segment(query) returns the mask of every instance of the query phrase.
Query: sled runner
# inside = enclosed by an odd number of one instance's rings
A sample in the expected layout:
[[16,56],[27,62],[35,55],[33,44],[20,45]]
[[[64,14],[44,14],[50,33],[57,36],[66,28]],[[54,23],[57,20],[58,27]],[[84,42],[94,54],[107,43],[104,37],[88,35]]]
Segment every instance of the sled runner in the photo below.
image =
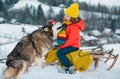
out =
[[99,59],[105,59],[104,63],[106,63],[111,59],[113,59],[113,61],[111,65],[109,66],[107,70],[113,69],[112,68],[115,64],[117,60],[119,55],[118,54],[116,55],[113,54],[114,50],[114,49],[109,50],[111,51],[105,51],[99,50],[95,51],[95,50],[90,51],[90,52],[92,56],[95,61],[95,68],[97,68],[98,67]]
[[[111,65],[109,66],[107,70],[108,70],[112,69],[115,64],[117,60],[119,55],[118,54],[116,55],[113,54],[114,50],[114,49],[109,50],[111,51],[103,51],[102,48],[98,47],[90,50],[80,50],[73,52],[69,54],[67,54],[67,56],[70,61],[75,67],[75,69],[81,72],[84,71],[86,71],[90,65],[94,60],[95,64],[95,70],[98,66],[99,60],[101,59],[105,59],[104,63],[105,62],[106,63],[111,59],[113,59],[113,61]],[[45,57],[45,59],[48,64],[52,64],[59,59],[57,58],[56,54],[57,50],[57,47],[55,48],[50,49]],[[60,63],[58,64],[62,66],[62,62],[61,64],[59,60],[58,62]]]

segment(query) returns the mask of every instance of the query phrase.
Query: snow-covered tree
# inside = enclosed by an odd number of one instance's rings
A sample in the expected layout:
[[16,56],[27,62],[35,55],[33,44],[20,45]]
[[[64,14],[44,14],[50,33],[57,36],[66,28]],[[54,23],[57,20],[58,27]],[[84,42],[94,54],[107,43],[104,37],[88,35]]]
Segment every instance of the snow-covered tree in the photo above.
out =
[[45,24],[45,18],[43,10],[41,6],[42,5],[39,5],[37,11],[37,20],[36,20],[38,24],[43,24],[41,25]]

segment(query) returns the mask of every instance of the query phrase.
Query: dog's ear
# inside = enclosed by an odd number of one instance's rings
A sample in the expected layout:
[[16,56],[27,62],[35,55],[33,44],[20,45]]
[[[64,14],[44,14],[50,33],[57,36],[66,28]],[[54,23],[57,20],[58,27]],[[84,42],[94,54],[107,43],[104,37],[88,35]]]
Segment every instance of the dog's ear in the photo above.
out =
[[45,28],[41,27],[43,28],[40,27],[37,29],[41,32],[43,32]]
[[48,28],[44,28],[44,31],[49,31],[49,29]]

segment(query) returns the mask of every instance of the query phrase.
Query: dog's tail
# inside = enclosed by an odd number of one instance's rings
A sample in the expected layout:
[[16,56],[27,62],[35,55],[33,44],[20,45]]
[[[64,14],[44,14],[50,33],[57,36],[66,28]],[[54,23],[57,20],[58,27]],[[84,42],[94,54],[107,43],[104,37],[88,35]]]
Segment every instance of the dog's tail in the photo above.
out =
[[11,67],[7,68],[4,72],[5,73],[3,73],[6,78],[10,78],[14,76],[15,74],[15,69]]
[[[4,71],[4,74],[6,78],[15,78],[15,79],[19,79],[19,77],[26,71],[27,68],[27,63],[24,60],[18,60],[18,61],[16,61],[16,64],[17,64],[17,68],[9,67]],[[21,68],[18,67],[19,64],[18,64],[19,62],[23,62],[21,63],[22,64],[22,67]],[[18,62],[18,63],[17,62]],[[21,65],[20,66],[21,66]]]

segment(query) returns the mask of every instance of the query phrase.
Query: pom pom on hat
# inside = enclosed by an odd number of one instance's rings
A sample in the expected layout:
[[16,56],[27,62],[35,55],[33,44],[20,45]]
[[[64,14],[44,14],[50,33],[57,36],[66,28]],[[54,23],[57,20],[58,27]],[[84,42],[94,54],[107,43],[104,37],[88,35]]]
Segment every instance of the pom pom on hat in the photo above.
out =
[[73,3],[71,6],[65,9],[65,14],[66,14],[71,17],[76,18],[79,16],[79,4],[77,3]]

